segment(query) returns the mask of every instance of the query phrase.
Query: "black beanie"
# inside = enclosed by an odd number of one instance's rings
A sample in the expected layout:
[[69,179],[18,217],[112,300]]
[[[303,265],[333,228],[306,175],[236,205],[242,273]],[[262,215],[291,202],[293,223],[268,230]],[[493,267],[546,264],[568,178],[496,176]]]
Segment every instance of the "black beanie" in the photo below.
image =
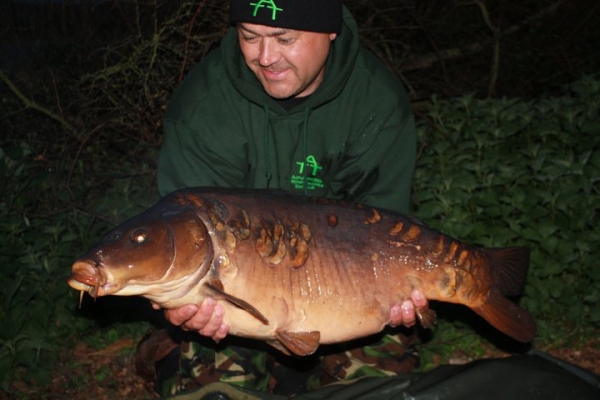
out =
[[342,0],[232,0],[230,17],[232,24],[243,22],[297,30],[327,33],[339,33],[342,25]]

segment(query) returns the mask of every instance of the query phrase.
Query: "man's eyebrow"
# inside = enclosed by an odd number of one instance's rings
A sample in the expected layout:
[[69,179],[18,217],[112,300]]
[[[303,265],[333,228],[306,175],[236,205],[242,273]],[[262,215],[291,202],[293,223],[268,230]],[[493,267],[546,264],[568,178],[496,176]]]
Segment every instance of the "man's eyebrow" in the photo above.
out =
[[[287,34],[291,32],[293,30],[287,29],[283,29],[283,28],[272,32],[267,35],[267,36],[272,37],[282,36]],[[244,31],[251,34],[259,36],[263,36],[256,32],[240,25],[239,28]]]

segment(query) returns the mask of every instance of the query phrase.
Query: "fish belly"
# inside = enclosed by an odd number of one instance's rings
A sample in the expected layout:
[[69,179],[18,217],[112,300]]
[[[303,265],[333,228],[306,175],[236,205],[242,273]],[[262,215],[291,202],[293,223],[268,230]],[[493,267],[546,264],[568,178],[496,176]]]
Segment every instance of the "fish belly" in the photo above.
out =
[[[321,336],[320,343],[336,343],[380,332],[389,321],[391,304],[399,303],[408,298],[413,288],[411,280],[402,277],[402,268],[392,266],[388,263],[377,263],[369,256],[355,257],[351,260],[334,251],[330,251],[299,268],[290,268],[284,265],[267,265],[259,260],[250,263],[246,257],[244,266],[239,268],[234,279],[222,281],[227,292],[250,303],[269,320],[267,326],[247,312],[231,305],[226,309],[225,316],[233,334],[263,339],[273,338],[277,330],[296,332],[306,332],[319,331]],[[405,277],[411,275],[404,272]]]

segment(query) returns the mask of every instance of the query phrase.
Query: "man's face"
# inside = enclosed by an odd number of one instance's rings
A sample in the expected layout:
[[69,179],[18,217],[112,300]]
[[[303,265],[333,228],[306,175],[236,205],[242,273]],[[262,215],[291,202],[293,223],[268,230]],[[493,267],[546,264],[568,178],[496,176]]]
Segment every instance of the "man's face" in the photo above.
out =
[[292,97],[304,97],[313,93],[322,82],[324,74],[324,67],[332,41],[336,38],[337,34],[333,33],[321,33],[301,31],[246,23],[238,23],[238,34],[240,47],[246,63],[259,80],[267,93],[274,98],[281,99]]

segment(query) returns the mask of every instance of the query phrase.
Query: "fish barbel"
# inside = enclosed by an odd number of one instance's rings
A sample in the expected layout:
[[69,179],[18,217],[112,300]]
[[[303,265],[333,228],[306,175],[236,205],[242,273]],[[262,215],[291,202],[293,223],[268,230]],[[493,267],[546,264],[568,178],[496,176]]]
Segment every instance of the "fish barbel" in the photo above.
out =
[[[278,191],[211,188],[189,188],[172,193],[144,212],[132,218],[108,233],[90,250],[73,264],[69,285],[94,297],[109,295],[140,295],[165,308],[174,308],[191,303],[199,304],[205,297],[213,297],[224,306],[224,321],[229,327],[229,334],[264,340],[287,354],[309,355],[321,344],[342,342],[380,332],[389,321],[389,307],[410,298],[413,289],[421,290],[427,299],[462,304],[470,308],[499,330],[519,341],[526,342],[534,340],[535,323],[529,313],[505,297],[518,295],[522,291],[529,264],[529,250],[523,247],[485,248],[471,246],[429,228],[411,217],[377,208],[328,199],[297,196]],[[418,317],[426,327],[434,318],[433,310]]]

